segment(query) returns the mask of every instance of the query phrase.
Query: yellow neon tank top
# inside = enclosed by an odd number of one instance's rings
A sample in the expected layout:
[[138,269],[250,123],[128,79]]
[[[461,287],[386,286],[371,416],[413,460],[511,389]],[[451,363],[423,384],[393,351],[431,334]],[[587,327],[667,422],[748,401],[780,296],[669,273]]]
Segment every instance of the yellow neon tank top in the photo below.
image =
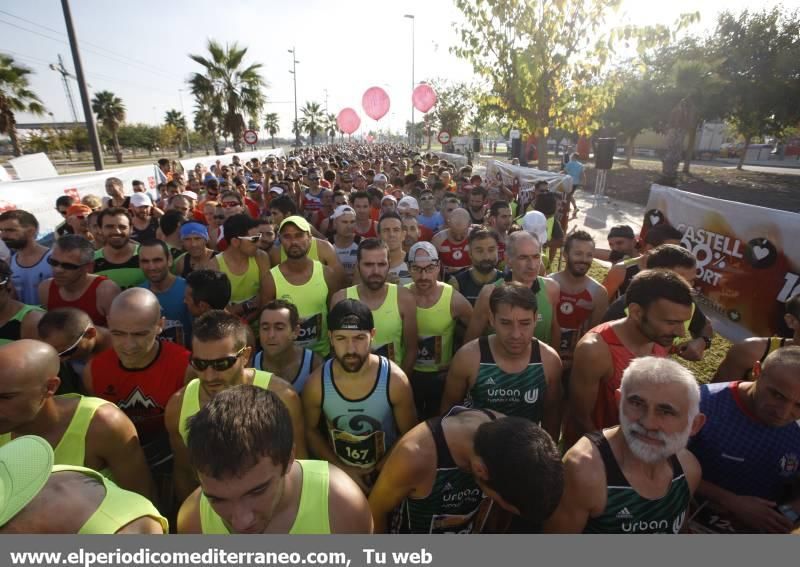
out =
[[[376,310],[372,311],[376,332],[373,342],[373,352],[379,355],[385,356],[399,365],[402,361],[405,353],[403,342],[403,322],[400,314],[398,300],[398,288],[396,284],[386,284],[388,288],[387,294],[381,306]],[[356,285],[346,289],[346,295],[348,299],[360,300]]]
[[231,269],[226,265],[224,253],[216,256],[220,270],[228,276],[231,284],[231,298],[230,302],[234,304],[246,302],[258,296],[260,289],[260,277],[259,268],[256,260],[253,256],[248,259],[248,267],[244,274],[237,275],[232,273]]
[[443,284],[442,294],[436,304],[428,308],[416,307],[416,313],[418,328],[418,350],[415,370],[422,372],[438,372],[447,368],[452,358],[455,325],[455,321],[451,314],[451,302],[453,287],[448,284]]
[[312,274],[307,282],[301,285],[293,285],[284,276],[280,270],[280,265],[274,267],[270,270],[274,280],[277,299],[284,299],[291,302],[297,307],[300,318],[300,332],[295,343],[300,346],[310,349],[324,357],[328,357],[330,346],[327,329],[327,311],[328,287],[324,277],[324,266],[319,262],[314,260]]

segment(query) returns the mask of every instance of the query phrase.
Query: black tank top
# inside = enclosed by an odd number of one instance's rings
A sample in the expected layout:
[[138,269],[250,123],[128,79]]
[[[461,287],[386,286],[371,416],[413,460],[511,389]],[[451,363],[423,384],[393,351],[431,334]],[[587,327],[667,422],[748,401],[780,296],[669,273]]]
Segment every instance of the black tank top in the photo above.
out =
[[458,273],[453,278],[458,282],[458,286],[459,291],[470,303],[474,307],[476,301],[481,291],[485,285],[491,285],[495,282],[503,277],[503,273],[498,270],[495,270],[495,279],[486,284],[479,284],[473,279],[469,270],[465,270]]

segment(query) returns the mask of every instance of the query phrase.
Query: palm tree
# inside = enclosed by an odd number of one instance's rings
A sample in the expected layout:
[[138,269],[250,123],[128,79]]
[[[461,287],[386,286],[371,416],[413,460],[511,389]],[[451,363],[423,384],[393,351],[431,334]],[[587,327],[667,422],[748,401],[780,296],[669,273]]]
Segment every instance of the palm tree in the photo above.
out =
[[266,113],[265,118],[264,129],[267,131],[271,138],[272,149],[275,149],[275,136],[279,131],[279,119],[277,113]]
[[206,100],[208,109],[214,112],[223,130],[231,133],[235,151],[242,151],[243,147],[242,137],[245,124],[244,115],[256,116],[265,104],[265,97],[262,91],[267,85],[258,73],[262,66],[259,62],[244,67],[243,60],[247,52],[247,47],[240,48],[237,43],[222,45],[210,39],[206,45],[211,58],[189,54],[190,58],[204,67],[204,74],[194,73],[188,81],[196,98]]
[[118,138],[118,131],[120,126],[125,120],[126,110],[122,100],[113,93],[109,91],[101,91],[96,94],[92,101],[92,110],[112,138],[117,163],[122,163],[122,154]]
[[194,127],[204,139],[204,145],[210,140],[214,149],[215,155],[220,155],[220,151],[218,141],[219,127],[221,111],[213,106],[215,101],[213,97],[197,96],[195,98],[197,107],[194,118]]
[[327,114],[325,117],[324,127],[326,135],[329,139],[328,143],[335,143],[337,133],[339,132],[336,115],[334,114]]
[[186,133],[187,126],[186,124],[186,120],[182,113],[174,109],[166,111],[165,118],[165,124],[174,128],[176,132],[176,135],[173,143],[177,145],[178,155],[179,159],[183,157],[182,144],[182,140]]
[[320,104],[315,102],[306,102],[305,106],[300,110],[303,116],[300,120],[300,127],[307,132],[310,136],[312,147],[315,143],[317,133],[324,130],[325,115],[321,108]]
[[4,54],[0,54],[0,133],[8,135],[11,141],[14,155],[18,157],[22,155],[19,141],[17,134],[15,112],[28,112],[38,115],[45,114],[45,107],[37,95],[30,90],[27,76],[33,72],[29,69],[16,64],[11,56]]

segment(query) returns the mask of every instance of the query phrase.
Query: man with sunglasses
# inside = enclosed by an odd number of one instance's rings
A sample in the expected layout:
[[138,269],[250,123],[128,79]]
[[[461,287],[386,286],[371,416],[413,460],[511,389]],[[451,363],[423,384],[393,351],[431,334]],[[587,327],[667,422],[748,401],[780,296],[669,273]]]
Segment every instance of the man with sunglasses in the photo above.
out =
[[59,355],[52,346],[39,341],[21,340],[0,348],[0,398],[13,392],[13,403],[4,403],[0,429],[0,447],[23,435],[34,434],[46,439],[56,452],[54,464],[86,467],[103,473],[122,488],[136,492],[148,498],[154,497],[154,488],[134,425],[118,407],[104,400],[72,394],[55,395],[60,386],[59,369]]
[[24,338],[38,339],[36,327],[43,314],[43,310],[37,306],[25,304],[13,299],[12,271],[7,263],[0,261],[0,346]]
[[71,233],[72,229],[66,222],[67,211],[69,207],[76,203],[76,199],[68,195],[63,195],[57,198],[55,207],[57,211],[65,220],[55,227],[55,231],[56,239]]
[[87,239],[79,235],[67,235],[56,241],[48,261],[53,271],[53,277],[43,281],[39,286],[39,303],[48,310],[64,307],[73,307],[84,311],[96,325],[105,326],[112,301],[121,291],[118,285],[107,277],[91,273],[94,266],[94,248]]
[[253,350],[248,344],[248,328],[239,318],[220,310],[211,310],[195,320],[190,362],[192,378],[186,386],[172,396],[166,408],[165,423],[175,459],[174,477],[177,500],[182,502],[198,485],[195,472],[189,461],[186,445],[189,419],[202,409],[206,404],[222,391],[244,384],[251,385],[270,390],[278,396],[288,409],[295,440],[295,453],[300,459],[307,456],[301,403],[298,395],[288,382],[269,372],[247,366]]

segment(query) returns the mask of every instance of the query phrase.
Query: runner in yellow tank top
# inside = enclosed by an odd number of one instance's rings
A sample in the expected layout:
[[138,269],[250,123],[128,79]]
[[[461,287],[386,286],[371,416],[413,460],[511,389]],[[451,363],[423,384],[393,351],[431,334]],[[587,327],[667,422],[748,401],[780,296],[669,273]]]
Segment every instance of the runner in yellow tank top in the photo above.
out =
[[[308,253],[308,258],[314,261],[318,261],[325,266],[331,269],[337,282],[346,282],[346,276],[345,270],[339,258],[333,245],[329,242],[320,238],[312,237],[310,247]],[[271,262],[273,266],[285,262],[288,258],[284,245],[282,243],[275,247],[273,246],[269,253]]]
[[300,398],[288,382],[270,373],[247,367],[252,349],[247,344],[247,327],[240,319],[224,311],[213,310],[194,320],[191,366],[196,377],[170,398],[165,411],[165,422],[174,456],[174,478],[176,495],[180,501],[187,497],[197,486],[196,474],[189,462],[186,446],[187,432],[187,421],[221,392],[238,385],[251,385],[274,392],[287,407],[295,435],[295,453],[300,459],[307,456]]
[[184,502],[178,515],[178,532],[182,534],[193,533],[273,533],[312,534],[335,533],[372,533],[372,517],[366,499],[350,477],[326,462],[294,459],[292,430],[283,425],[290,419],[287,409],[271,391],[251,386],[242,386],[226,390],[215,396],[189,423],[188,454],[197,467],[200,486]]
[[[49,345],[39,341],[19,340],[0,348],[0,392],[17,391],[14,408],[38,408],[34,411],[11,409],[4,414],[0,427],[0,446],[7,444],[14,438],[34,432],[46,439],[55,450],[56,464],[83,466],[103,472],[123,488],[137,492],[149,498],[154,494],[154,485],[133,423],[117,406],[100,399],[72,394],[54,396],[60,384],[58,353]],[[46,392],[42,403],[42,392]]]

